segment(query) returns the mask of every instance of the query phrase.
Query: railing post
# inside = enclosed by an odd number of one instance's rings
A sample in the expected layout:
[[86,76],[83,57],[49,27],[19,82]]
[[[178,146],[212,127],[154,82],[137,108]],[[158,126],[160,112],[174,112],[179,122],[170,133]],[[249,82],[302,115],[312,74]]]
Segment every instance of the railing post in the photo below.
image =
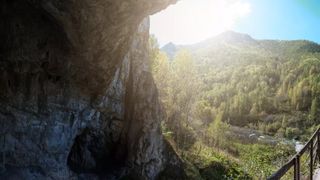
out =
[[4,149],[0,150],[0,152],[2,156],[1,159],[2,157],[2,162],[0,168],[0,174],[5,172],[6,170],[6,165],[5,167],[6,159],[6,134],[4,134],[3,137],[3,143],[2,141],[3,145],[2,143],[3,148]]
[[320,135],[319,130],[318,128],[317,137],[317,155],[319,163],[320,163]]
[[300,180],[300,155],[299,154],[295,157],[294,170],[294,180]]
[[294,180],[298,179],[297,178],[297,161],[295,156],[294,161],[294,174],[293,172]]
[[309,172],[310,176],[310,180],[314,179],[313,178],[313,139],[311,139],[310,144],[310,174]]

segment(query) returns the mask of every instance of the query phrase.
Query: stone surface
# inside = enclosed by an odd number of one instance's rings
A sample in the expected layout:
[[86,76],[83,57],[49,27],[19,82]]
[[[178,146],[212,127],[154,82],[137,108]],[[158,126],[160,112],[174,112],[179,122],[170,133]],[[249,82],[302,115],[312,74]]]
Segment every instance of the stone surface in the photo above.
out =
[[167,149],[161,136],[160,123],[162,116],[156,88],[149,70],[147,45],[149,24],[147,16],[166,7],[175,0],[84,0],[80,1],[70,0],[5,0],[0,2],[0,136],[1,146],[0,179],[117,179],[124,177],[135,179],[155,179],[158,175],[169,163]]

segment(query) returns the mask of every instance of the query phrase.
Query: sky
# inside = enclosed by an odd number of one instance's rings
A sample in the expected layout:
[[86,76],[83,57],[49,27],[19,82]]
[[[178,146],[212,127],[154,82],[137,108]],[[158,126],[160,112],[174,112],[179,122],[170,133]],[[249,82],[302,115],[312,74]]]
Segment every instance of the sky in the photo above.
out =
[[209,38],[228,30],[249,34],[254,38],[259,39],[270,39],[287,40],[304,39],[314,41],[320,44],[320,0],[180,0],[177,4],[169,6],[168,8],[156,14],[151,16],[151,22],[150,33],[155,35],[159,41],[160,47],[170,42],[177,44],[193,44]]

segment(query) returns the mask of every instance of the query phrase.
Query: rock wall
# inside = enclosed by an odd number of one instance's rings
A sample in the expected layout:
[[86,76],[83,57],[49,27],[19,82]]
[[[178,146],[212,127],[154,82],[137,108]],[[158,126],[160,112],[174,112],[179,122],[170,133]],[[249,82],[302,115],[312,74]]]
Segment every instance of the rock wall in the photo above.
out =
[[124,1],[114,0],[5,0],[0,2],[0,125],[0,179],[117,179],[126,177],[132,179],[154,179],[168,164],[167,149],[161,135],[160,124],[162,114],[158,99],[156,88],[149,70],[147,46],[149,23],[147,16],[166,7],[175,0],[128,0]]

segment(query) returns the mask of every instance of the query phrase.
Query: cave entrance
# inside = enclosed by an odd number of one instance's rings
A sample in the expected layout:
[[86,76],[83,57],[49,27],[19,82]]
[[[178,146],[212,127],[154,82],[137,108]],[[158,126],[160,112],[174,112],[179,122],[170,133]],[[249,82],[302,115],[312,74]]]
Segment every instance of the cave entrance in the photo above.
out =
[[106,174],[114,171],[123,166],[125,161],[125,157],[116,155],[116,144],[112,143],[106,135],[104,131],[86,128],[75,138],[75,141],[68,156],[67,163],[70,168],[75,172],[80,173],[89,173]]

